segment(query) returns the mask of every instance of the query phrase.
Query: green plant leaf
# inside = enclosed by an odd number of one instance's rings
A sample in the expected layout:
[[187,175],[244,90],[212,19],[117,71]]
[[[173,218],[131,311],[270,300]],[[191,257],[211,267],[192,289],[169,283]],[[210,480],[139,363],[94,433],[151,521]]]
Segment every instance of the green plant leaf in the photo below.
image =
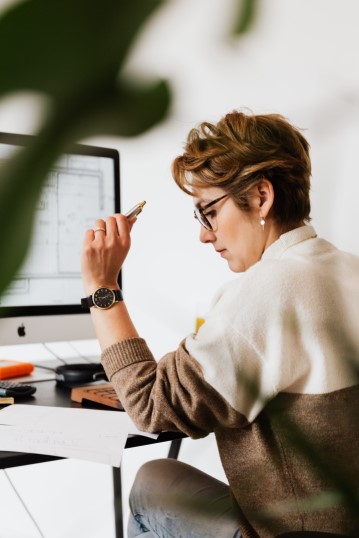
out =
[[162,0],[101,0],[30,0],[17,5],[0,19],[0,94],[25,89],[39,91],[58,99],[66,99],[76,93],[87,92],[114,81],[136,35],[145,21]]
[[120,76],[120,69],[134,38],[145,21],[162,0],[102,0],[101,4],[94,0],[28,0],[7,12],[0,21],[0,95],[23,89],[36,90],[53,100],[40,132],[29,146],[1,169],[0,186],[0,229],[8,231],[0,236],[0,248],[4,254],[0,274],[0,293],[7,287],[23,261],[30,241],[35,210],[45,177],[58,156],[76,140],[97,134],[119,134],[125,136],[138,135],[159,121],[165,116],[170,100],[169,86],[163,81],[156,82],[151,86],[131,84]]
[[150,86],[143,86],[127,83],[120,85],[105,95],[101,95],[97,98],[93,97],[90,107],[86,106],[82,113],[79,117],[79,107],[75,106],[73,112],[77,117],[74,136],[76,139],[105,133],[110,134],[129,137],[138,135],[166,116],[170,102],[170,92],[168,84],[164,81],[159,81]]
[[0,285],[1,293],[10,282],[23,261],[30,241],[33,222],[33,217],[41,190],[44,178],[50,166],[57,156],[57,146],[50,141],[46,150],[42,140],[35,138],[31,146],[21,151],[18,155],[7,162],[1,169],[0,194],[0,225],[3,232],[0,238],[0,247],[2,252],[7,254],[2,256],[0,275]]
[[250,30],[254,22],[256,16],[257,8],[257,0],[239,0],[238,5],[238,12],[236,17],[234,26],[232,32],[234,36],[242,35]]

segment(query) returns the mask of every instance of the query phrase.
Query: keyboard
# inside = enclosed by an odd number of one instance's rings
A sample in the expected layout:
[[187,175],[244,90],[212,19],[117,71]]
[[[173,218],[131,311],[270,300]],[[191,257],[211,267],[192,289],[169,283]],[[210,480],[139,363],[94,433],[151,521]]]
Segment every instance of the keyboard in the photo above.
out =
[[114,389],[111,384],[108,383],[106,384],[85,386],[73,388],[71,392],[71,400],[80,403],[85,403],[86,400],[92,402],[119,410],[123,410],[123,407]]

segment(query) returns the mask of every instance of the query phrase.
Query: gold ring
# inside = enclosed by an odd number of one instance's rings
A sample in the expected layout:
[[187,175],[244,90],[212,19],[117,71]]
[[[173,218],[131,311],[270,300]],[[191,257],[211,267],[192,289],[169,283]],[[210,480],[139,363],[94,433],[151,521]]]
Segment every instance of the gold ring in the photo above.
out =
[[94,231],[94,233],[98,231],[102,231],[106,233],[106,229],[104,228],[96,228]]

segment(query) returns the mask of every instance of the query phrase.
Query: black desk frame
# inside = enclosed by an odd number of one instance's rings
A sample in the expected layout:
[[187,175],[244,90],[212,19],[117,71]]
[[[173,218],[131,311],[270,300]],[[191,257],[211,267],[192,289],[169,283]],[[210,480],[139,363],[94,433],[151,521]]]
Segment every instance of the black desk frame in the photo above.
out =
[[[67,407],[80,408],[84,406],[70,400],[70,389],[56,386],[55,381],[43,381],[36,383],[37,391],[34,396],[20,402],[32,405],[41,405],[55,407]],[[125,445],[125,449],[151,444],[155,444],[165,442],[171,442],[168,455],[169,458],[177,459],[182,440],[186,436],[180,433],[162,432],[156,440],[146,437],[137,435],[129,437]],[[0,469],[15,467],[52,461],[62,459],[55,456],[36,454],[0,451]],[[113,467],[114,504],[115,524],[116,538],[123,538],[122,494],[121,479],[121,468]],[[92,407],[98,409],[106,409],[102,406],[93,405]]]

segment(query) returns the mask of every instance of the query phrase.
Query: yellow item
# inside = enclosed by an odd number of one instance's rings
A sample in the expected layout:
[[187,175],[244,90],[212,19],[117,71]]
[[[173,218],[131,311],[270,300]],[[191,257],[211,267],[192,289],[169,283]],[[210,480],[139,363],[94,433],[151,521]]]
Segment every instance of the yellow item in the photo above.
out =
[[200,327],[204,324],[205,320],[205,319],[201,317],[197,317],[196,320],[196,327],[195,332],[197,333]]

